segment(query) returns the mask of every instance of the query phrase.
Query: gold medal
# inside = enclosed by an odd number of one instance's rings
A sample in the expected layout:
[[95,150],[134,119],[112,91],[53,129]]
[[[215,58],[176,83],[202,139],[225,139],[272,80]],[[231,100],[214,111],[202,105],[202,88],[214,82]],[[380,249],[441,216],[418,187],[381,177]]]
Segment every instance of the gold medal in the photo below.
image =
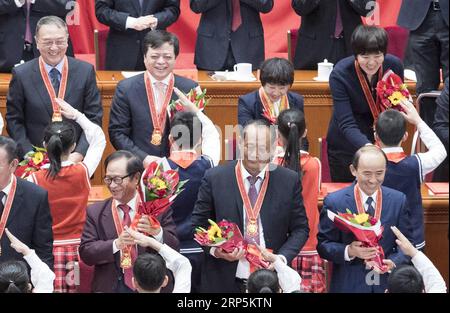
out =
[[62,116],[60,112],[54,112],[52,118],[52,122],[61,122],[63,121]]
[[152,134],[151,143],[151,144],[156,145],[160,145],[162,140],[162,135],[160,131],[158,130],[154,130]]
[[251,236],[256,236],[258,232],[258,227],[256,221],[252,220],[247,224],[247,233]]
[[126,269],[131,268],[132,266],[132,260],[130,250],[125,248],[122,252],[120,264],[121,268]]

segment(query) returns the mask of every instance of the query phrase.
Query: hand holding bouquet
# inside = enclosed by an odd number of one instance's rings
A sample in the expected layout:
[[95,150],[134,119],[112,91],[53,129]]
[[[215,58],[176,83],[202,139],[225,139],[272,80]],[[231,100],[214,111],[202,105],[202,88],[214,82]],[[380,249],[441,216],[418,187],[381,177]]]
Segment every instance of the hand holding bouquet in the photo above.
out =
[[393,70],[388,70],[384,75],[382,79],[377,84],[376,88],[378,97],[380,98],[382,107],[382,111],[391,108],[403,111],[402,107],[399,105],[403,100],[407,100],[412,101],[412,98],[408,90],[406,85],[399,76],[392,71]]

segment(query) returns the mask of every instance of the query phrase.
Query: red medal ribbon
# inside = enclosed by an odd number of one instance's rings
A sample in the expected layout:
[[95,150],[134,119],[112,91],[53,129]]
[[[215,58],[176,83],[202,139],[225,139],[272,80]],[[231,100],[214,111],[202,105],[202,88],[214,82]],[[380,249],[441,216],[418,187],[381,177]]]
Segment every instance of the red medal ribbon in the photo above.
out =
[[68,60],[66,55],[64,58],[64,63],[62,71],[60,86],[57,97],[52,84],[51,83],[47,73],[45,69],[45,64],[42,55],[39,59],[39,63],[40,73],[49,96],[51,101],[53,111],[52,122],[58,121],[62,121],[62,117],[59,105],[57,103],[54,98],[59,98],[64,99],[66,89],[67,85],[69,68],[68,67]]
[[[382,111],[381,110],[381,103],[378,94],[376,102],[374,100],[368,84],[360,67],[356,59],[355,61],[355,68],[358,78],[359,81],[364,93],[364,95],[368,104],[374,120],[374,124],[377,119],[379,115]],[[382,80],[383,74],[383,70],[382,66],[381,66],[378,72],[378,81]]]
[[[358,184],[359,183],[356,183],[354,189],[354,195],[357,208],[359,214],[367,213],[366,212],[362,203],[362,197],[360,188]],[[382,191],[380,186],[378,190],[376,202],[375,214],[374,218],[375,218],[380,221],[382,210]]]
[[402,151],[403,152],[398,152],[386,153],[387,158],[390,162],[391,161],[395,163],[398,163],[407,157],[407,155]]
[[[277,116],[275,115],[274,104],[269,98],[266,93],[263,87],[260,87],[259,92],[259,96],[261,100],[263,107],[263,116],[267,119],[273,124],[275,124]],[[287,95],[283,95],[281,98],[280,104],[279,113],[284,110],[289,108],[289,101]]]

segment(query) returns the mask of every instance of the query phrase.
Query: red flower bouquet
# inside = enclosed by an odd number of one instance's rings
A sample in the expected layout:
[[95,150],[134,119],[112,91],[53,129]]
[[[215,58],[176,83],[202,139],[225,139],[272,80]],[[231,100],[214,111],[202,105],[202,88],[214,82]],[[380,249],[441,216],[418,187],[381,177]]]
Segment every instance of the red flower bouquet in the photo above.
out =
[[364,247],[378,247],[378,252],[375,258],[368,260],[381,271],[385,271],[387,267],[383,262],[384,256],[384,252],[382,248],[378,243],[382,236],[383,228],[381,225],[380,221],[372,217],[365,213],[359,214],[354,214],[348,208],[346,213],[342,213],[338,212],[338,214],[328,210],[328,216],[334,223],[334,225],[342,231],[352,233],[358,241],[362,242]]
[[[199,85],[195,88],[190,90],[188,94],[185,94],[189,101],[190,101],[201,111],[203,111],[210,99],[206,99],[206,89],[202,90]],[[180,112],[185,110],[185,108],[183,104],[182,104],[180,100],[174,100],[169,104],[170,114],[171,119],[175,114],[176,112]]]
[[376,91],[377,89],[377,94],[381,102],[382,109],[383,111],[389,108],[393,108],[402,111],[402,107],[398,104],[403,100],[413,101],[406,85],[399,76],[392,71],[393,70],[388,70],[384,75],[382,79],[377,84]]
[[20,162],[14,174],[19,177],[24,179],[28,177],[32,173],[40,170],[42,166],[49,163],[49,161],[46,149],[38,147],[33,146],[34,151],[31,151],[27,153],[23,161]]

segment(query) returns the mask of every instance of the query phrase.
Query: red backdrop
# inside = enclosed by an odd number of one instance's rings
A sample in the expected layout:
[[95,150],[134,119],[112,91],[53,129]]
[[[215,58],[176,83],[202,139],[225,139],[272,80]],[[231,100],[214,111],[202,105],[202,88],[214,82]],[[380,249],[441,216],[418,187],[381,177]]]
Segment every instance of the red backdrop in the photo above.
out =
[[[300,17],[291,9],[291,0],[275,0],[275,4],[273,10],[268,14],[262,15],[263,22],[265,30],[266,55],[273,55],[277,53],[287,53],[287,47],[286,32],[290,29],[299,27],[300,23]],[[77,0],[79,13],[79,25],[73,25],[69,26],[71,38],[74,44],[75,53],[79,54],[94,53],[93,34],[93,29],[107,29],[105,25],[99,23],[95,17],[94,0]],[[189,7],[189,0],[181,0],[181,14],[177,22],[168,29],[177,34],[181,43],[181,53],[193,53],[195,49],[196,30],[199,22],[200,16],[192,12]],[[399,9],[401,4],[401,0],[377,0],[378,8],[374,18],[376,23],[383,27],[386,26],[395,25]]]

